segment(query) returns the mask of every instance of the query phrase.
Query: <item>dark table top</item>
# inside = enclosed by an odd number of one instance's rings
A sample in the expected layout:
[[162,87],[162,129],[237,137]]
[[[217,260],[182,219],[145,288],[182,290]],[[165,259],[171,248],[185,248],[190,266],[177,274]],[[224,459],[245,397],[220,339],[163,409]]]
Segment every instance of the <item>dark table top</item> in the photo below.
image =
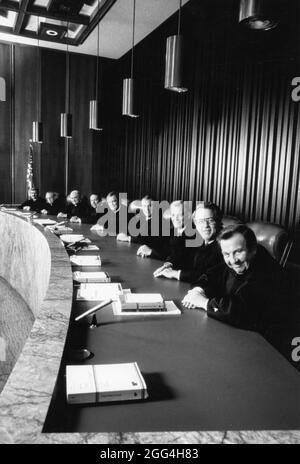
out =
[[[142,316],[122,318],[114,317],[111,306],[97,312],[97,328],[89,328],[89,317],[76,324],[73,319],[96,302],[74,302],[65,350],[55,390],[44,427],[44,432],[106,432],[212,430],[237,430],[300,429],[300,373],[259,334],[234,328],[208,318],[203,310],[184,310],[181,316],[148,317]],[[89,405],[67,405],[65,387],[65,364],[77,364],[72,357],[73,349],[88,348],[95,356],[81,363],[91,364],[137,362],[147,384],[149,397],[146,401]],[[124,288],[131,288],[132,292],[159,292],[166,299],[172,299],[182,309],[180,301],[189,288],[189,284],[167,279],[153,277],[153,272],[162,262],[136,256],[137,245],[116,241],[115,237],[102,237],[96,232],[90,232],[90,226],[70,224],[75,233],[81,233],[99,245],[103,271],[109,272],[113,282],[120,282]]]

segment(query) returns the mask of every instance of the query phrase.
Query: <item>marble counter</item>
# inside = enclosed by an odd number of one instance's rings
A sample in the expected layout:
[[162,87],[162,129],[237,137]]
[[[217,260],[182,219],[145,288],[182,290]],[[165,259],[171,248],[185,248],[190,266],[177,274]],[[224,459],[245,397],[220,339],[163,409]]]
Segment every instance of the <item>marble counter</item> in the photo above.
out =
[[[300,431],[236,431],[139,433],[87,433],[59,434],[41,433],[56,380],[67,334],[72,303],[72,277],[70,264],[66,251],[57,237],[39,226],[32,225],[25,220],[7,213],[0,212],[0,226],[6,237],[0,251],[5,253],[5,261],[0,264],[0,273],[20,294],[29,306],[36,317],[28,338],[9,378],[0,396],[0,443],[53,444],[57,443],[84,444],[169,444],[234,443],[300,443]],[[32,285],[29,292],[27,284],[29,279]],[[32,291],[37,286],[36,292]]]

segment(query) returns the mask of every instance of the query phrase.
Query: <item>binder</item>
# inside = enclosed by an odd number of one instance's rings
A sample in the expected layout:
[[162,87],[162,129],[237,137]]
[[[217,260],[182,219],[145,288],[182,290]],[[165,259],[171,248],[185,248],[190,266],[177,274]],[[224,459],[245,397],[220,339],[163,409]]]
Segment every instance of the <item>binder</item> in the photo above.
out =
[[108,364],[88,365],[66,365],[66,389],[67,401],[69,404],[92,403],[140,400],[146,399],[148,395],[146,384],[144,379],[136,362],[129,363]]

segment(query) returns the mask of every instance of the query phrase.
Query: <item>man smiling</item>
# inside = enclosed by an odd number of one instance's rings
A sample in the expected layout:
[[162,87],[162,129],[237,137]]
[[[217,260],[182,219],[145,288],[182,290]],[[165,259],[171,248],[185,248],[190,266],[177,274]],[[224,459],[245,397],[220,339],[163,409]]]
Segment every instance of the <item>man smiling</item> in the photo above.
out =
[[253,231],[244,225],[234,225],[222,230],[218,238],[218,242],[225,262],[215,267],[201,276],[193,289],[188,292],[183,301],[183,305],[187,308],[201,308],[207,311],[208,316],[237,327],[264,332],[271,324],[280,321],[280,314],[284,307],[285,281],[283,272],[279,265],[262,246],[258,245]]
[[171,279],[175,279],[192,283],[196,281],[204,273],[210,268],[222,262],[222,256],[216,238],[222,227],[222,213],[220,209],[216,204],[209,202],[200,202],[193,214],[193,220],[197,231],[203,242],[201,246],[197,247],[186,247],[186,255],[187,263],[182,267],[178,261],[171,259],[171,262],[157,269],[154,273],[154,277],[163,277]]

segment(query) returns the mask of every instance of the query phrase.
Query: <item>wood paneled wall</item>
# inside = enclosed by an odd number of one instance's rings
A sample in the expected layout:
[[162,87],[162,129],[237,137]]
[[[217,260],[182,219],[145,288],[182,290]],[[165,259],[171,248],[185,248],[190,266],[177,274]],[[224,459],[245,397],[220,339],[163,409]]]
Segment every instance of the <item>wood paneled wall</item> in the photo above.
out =
[[[26,196],[26,175],[30,140],[32,136],[32,122],[37,119],[38,110],[40,106],[44,132],[44,144],[33,144],[33,160],[34,182],[42,195],[48,190],[65,193],[66,165],[65,161],[66,141],[60,137],[60,114],[65,111],[65,95],[66,53],[44,49],[39,50],[35,47],[0,43],[0,61],[1,77],[5,77],[7,89],[7,102],[0,102],[0,203],[23,202]],[[67,190],[78,188],[88,195],[98,185],[93,185],[93,178],[97,179],[93,166],[94,161],[99,155],[101,133],[97,133],[89,130],[89,100],[94,98],[95,86],[95,73],[96,57],[76,54],[70,54],[70,108],[73,115],[73,138],[69,141],[68,162],[68,183]],[[110,64],[111,60],[101,59],[101,70]],[[39,61],[41,59],[41,79],[38,79]],[[103,82],[99,86],[103,94]]]
[[10,202],[12,193],[12,177],[13,161],[12,157],[11,134],[12,103],[11,98],[12,94],[11,89],[11,60],[10,47],[7,45],[0,48],[0,76],[5,79],[6,87],[6,101],[0,101],[0,180],[0,203],[5,202]]

